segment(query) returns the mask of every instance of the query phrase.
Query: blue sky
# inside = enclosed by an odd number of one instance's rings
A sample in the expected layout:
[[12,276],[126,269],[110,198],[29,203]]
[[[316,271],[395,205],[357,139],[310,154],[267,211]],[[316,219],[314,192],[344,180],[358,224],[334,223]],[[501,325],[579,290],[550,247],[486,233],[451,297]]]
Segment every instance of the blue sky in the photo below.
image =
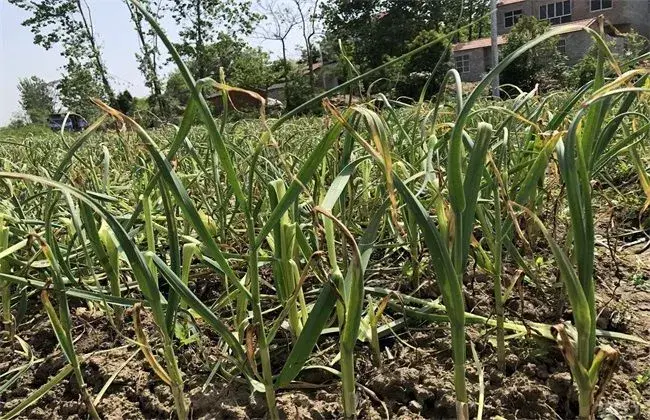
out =
[[[59,80],[64,61],[57,48],[46,50],[39,46],[33,44],[33,36],[29,30],[20,24],[29,16],[20,9],[9,4],[7,0],[0,0],[0,126],[6,125],[14,113],[20,111],[17,84],[19,79],[35,75],[47,81]],[[132,27],[127,6],[120,0],[87,0],[91,8],[96,33],[115,89],[120,90],[128,89],[134,96],[143,96],[148,94],[135,59],[135,53],[139,48],[136,34]],[[251,44],[262,47],[277,57],[280,50],[279,42],[263,41],[258,37],[253,36],[248,38]],[[302,38],[298,28],[290,36],[288,52],[291,56],[297,56],[297,48]],[[174,39],[178,32],[172,20],[163,22],[168,35]]]

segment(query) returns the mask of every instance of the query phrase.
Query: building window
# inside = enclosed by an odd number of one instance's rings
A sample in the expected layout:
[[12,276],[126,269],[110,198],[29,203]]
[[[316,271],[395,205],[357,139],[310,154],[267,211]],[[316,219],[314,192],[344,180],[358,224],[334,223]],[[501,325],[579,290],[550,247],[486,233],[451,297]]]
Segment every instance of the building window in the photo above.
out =
[[544,20],[548,20],[551,24],[555,24],[566,23],[571,22],[571,1],[562,1],[540,6],[540,10],[539,15],[540,19]]
[[557,47],[558,50],[561,54],[566,55],[566,39],[564,38],[562,38],[558,40]]
[[607,9],[611,9],[613,1],[611,0],[591,0],[590,5],[591,5],[590,9],[593,13],[593,11],[598,11]]
[[508,28],[513,27],[517,22],[518,21],[522,14],[522,10],[515,10],[513,11],[506,12],[504,13],[505,21],[505,27]]
[[469,73],[470,71],[470,56],[467,54],[463,55],[457,56],[455,58],[455,67],[458,71],[460,73]]

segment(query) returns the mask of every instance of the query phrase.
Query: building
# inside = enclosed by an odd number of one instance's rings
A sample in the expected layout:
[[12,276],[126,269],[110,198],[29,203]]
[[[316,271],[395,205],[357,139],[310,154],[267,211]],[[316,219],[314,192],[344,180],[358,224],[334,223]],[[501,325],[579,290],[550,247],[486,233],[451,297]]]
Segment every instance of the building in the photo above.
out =
[[[498,46],[507,43],[507,34],[516,23],[520,17],[526,15],[549,21],[553,25],[577,25],[583,27],[596,27],[598,16],[602,14],[608,22],[620,32],[628,32],[632,28],[646,38],[650,38],[650,0],[569,0],[565,1],[549,0],[499,0],[497,7]],[[491,60],[491,39],[488,37],[453,45],[454,63],[464,81],[478,81],[489,71]],[[570,64],[578,61],[588,50],[592,43],[591,35],[580,29],[562,35],[557,46],[567,57]]]
[[[339,85],[339,82],[336,62],[327,62],[323,64],[322,62],[316,62],[312,64],[312,71],[314,79],[314,84],[317,89],[324,90],[329,90]],[[284,104],[286,104],[286,82],[280,82],[275,84],[274,84],[267,89],[267,94],[269,98],[279,101]],[[309,67],[305,64],[300,70],[301,73],[305,78],[309,77]]]
[[[324,63],[320,62],[316,62],[312,64],[312,70],[314,77],[316,86],[324,90],[329,90],[339,85],[337,69],[337,62],[328,62]],[[309,69],[306,65],[302,71],[303,75],[308,76],[309,74]]]
[[279,82],[281,83],[276,83],[268,87],[267,92],[267,96],[282,103],[286,105],[286,82]]

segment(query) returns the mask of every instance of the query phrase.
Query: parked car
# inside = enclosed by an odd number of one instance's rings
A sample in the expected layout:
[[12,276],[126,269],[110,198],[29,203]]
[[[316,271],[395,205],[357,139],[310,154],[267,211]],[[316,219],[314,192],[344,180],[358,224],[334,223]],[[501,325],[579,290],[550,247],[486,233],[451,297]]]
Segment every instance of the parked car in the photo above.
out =
[[65,131],[71,131],[76,132],[83,131],[89,124],[81,115],[72,113],[65,114],[61,113],[51,114],[48,118],[48,124],[50,128],[54,131],[60,131],[65,122]]

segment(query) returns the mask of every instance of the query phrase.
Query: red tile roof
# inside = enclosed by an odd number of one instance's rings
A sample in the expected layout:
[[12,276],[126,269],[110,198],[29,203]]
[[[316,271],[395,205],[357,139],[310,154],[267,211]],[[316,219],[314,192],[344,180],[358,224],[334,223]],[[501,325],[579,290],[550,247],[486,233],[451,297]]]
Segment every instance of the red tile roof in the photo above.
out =
[[[491,37],[485,37],[467,42],[454,44],[453,47],[453,52],[472,50],[474,49],[487,48],[491,46]],[[563,24],[553,25],[552,28],[562,27],[571,25],[577,27],[569,32],[576,32],[582,30],[583,27],[591,27],[596,22],[597,18],[591,18],[589,19],[585,19]],[[497,45],[502,45],[507,43],[507,35],[500,35],[497,41]],[[506,2],[510,0],[502,0]]]
[[[571,22],[557,25],[553,25],[552,28],[561,27],[572,25],[576,25],[582,27],[591,27],[597,20],[597,18],[587,18],[589,19],[584,19]],[[573,31],[570,32],[576,32],[582,29],[578,28]]]
[[501,0],[498,2],[498,6],[502,6],[512,4],[521,3],[525,1],[526,0]]
[[[453,52],[470,50],[482,48],[486,48],[491,46],[491,40],[490,36],[485,38],[482,38],[463,43],[454,44],[453,48]],[[497,45],[501,45],[507,43],[506,38],[503,34],[497,38]]]
[[[332,61],[327,62],[323,64],[321,61],[312,63],[312,71],[316,71],[324,67],[326,69],[329,67],[337,65],[336,64],[336,62]],[[309,67],[306,63],[301,69],[302,74],[305,75],[309,73]]]

